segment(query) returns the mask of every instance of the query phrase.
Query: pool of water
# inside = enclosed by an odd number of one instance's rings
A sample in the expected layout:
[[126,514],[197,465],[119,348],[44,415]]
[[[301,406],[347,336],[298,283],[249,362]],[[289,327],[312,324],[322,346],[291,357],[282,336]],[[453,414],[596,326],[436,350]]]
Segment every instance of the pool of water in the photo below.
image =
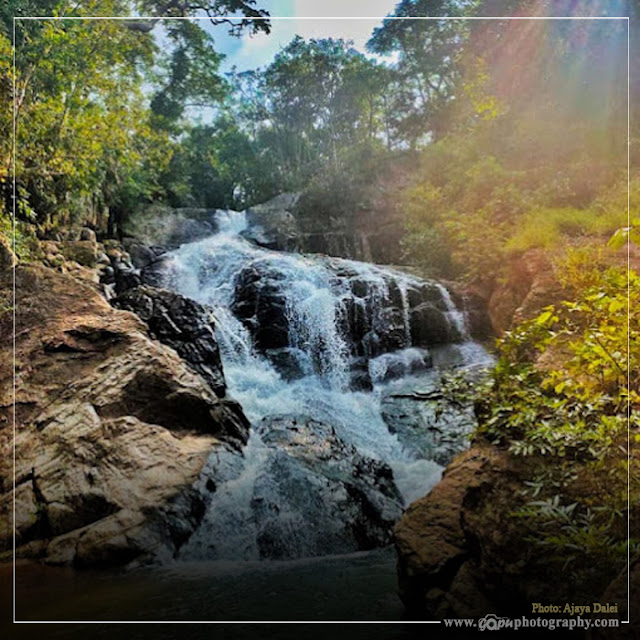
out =
[[[398,597],[394,549],[386,548],[370,552],[288,561],[179,563],[158,567],[143,567],[126,571],[78,571],[67,568],[45,567],[30,563],[19,563],[16,568],[16,618],[27,621],[67,621],[59,624],[21,624],[11,626],[9,638],[216,638],[278,638],[344,636],[351,638],[424,638],[429,626],[406,623],[403,605]],[[3,568],[3,603],[11,603],[10,565]],[[86,621],[126,621],[148,623],[131,625],[111,624],[91,624]],[[185,621],[190,625],[154,624],[150,621],[174,622]],[[333,621],[341,624],[295,624],[304,621],[319,623]],[[385,622],[389,624],[351,624],[359,621]]]

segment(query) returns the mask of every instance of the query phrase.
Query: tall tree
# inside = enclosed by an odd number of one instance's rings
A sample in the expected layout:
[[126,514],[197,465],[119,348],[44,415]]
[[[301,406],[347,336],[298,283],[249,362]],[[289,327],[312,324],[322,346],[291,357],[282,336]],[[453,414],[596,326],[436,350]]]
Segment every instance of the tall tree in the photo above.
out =
[[[12,167],[12,105],[16,116],[16,175],[19,215],[36,223],[42,233],[74,216],[93,217],[97,226],[103,223],[99,215],[105,206],[109,212],[109,230],[115,232],[121,225],[123,214],[141,200],[160,195],[159,175],[164,171],[177,144],[184,108],[193,103],[214,104],[222,99],[226,85],[217,72],[221,56],[214,50],[212,40],[199,23],[189,21],[135,20],[127,21],[67,19],[88,16],[148,15],[152,17],[206,15],[216,23],[224,23],[235,35],[244,29],[269,31],[266,12],[254,8],[254,0],[214,0],[202,3],[148,2],[141,0],[89,0],[81,5],[61,0],[9,0],[0,11],[0,82],[10,90],[3,93],[7,108],[0,117],[0,130],[6,134],[0,142],[0,179],[5,193],[9,193]],[[16,20],[15,75],[11,63],[11,41],[14,15],[51,16],[56,20]],[[153,28],[164,25],[164,47],[159,47]],[[227,13],[238,17],[229,21]]]

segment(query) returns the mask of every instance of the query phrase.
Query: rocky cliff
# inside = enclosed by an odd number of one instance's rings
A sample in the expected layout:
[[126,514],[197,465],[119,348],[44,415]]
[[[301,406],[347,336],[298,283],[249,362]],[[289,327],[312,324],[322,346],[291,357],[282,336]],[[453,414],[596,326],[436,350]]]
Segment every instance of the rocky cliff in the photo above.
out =
[[[539,460],[513,456],[505,450],[478,442],[472,448],[460,454],[447,468],[440,483],[426,496],[413,503],[406,511],[394,530],[398,559],[399,592],[410,614],[417,619],[440,619],[452,617],[482,617],[489,613],[512,617],[524,616],[533,617],[532,603],[555,604],[574,603],[582,605],[596,602],[618,604],[617,618],[626,617],[626,567],[620,575],[600,558],[576,557],[569,568],[555,556],[552,548],[541,546],[531,539],[532,531],[514,514],[530,497],[527,484],[533,470],[545,464]],[[640,577],[640,566],[636,557],[631,566],[631,580],[636,585]],[[632,515],[632,535],[637,535],[638,509]],[[596,637],[617,637],[611,630]]]
[[[12,544],[11,518],[13,482],[16,488],[16,541],[19,556],[78,566],[125,563],[137,558],[172,555],[177,551],[201,519],[204,508],[192,485],[211,451],[217,448],[238,448],[247,438],[247,422],[237,404],[219,398],[210,383],[172,349],[150,338],[148,326],[132,313],[113,309],[92,282],[33,264],[16,268],[15,397],[15,477],[12,461],[12,438],[14,427],[12,309],[6,305],[0,317],[0,430],[3,453],[0,471],[1,549],[9,549]],[[11,300],[12,271],[0,272],[1,299]],[[218,379],[214,385],[219,390],[223,383]]]

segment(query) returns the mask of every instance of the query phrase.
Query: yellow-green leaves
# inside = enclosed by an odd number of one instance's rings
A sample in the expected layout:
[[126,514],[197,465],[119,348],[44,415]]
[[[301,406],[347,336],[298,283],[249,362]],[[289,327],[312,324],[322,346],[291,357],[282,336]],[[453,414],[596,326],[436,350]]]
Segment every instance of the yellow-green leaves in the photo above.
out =
[[631,226],[618,229],[610,239],[608,245],[615,249],[619,249],[623,246],[630,242],[637,245],[640,245],[640,219],[634,219]]

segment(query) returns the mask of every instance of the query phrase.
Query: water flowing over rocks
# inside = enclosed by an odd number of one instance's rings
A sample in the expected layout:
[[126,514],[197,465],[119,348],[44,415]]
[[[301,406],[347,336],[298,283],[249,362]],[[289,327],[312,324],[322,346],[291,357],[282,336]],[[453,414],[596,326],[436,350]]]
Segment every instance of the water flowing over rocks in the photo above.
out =
[[[376,198],[372,205],[355,212],[351,216],[339,215],[319,216],[313,205],[305,195],[300,193],[282,193],[266,202],[251,206],[244,213],[249,224],[242,232],[243,237],[259,246],[272,250],[311,253],[385,264],[400,264],[402,257],[400,241],[404,232],[402,212],[398,209],[396,199],[390,193]],[[220,229],[217,223],[220,211],[212,209],[184,208],[174,209],[156,208],[147,219],[141,218],[128,231],[148,247],[161,246],[173,249],[183,244],[198,241],[217,233]]]
[[[19,554],[78,566],[123,563],[136,559],[285,559],[353,552],[388,545],[403,506],[426,493],[440,478],[442,467],[463,444],[472,423],[467,407],[447,407],[443,413],[423,393],[439,382],[443,370],[487,363],[487,353],[472,341],[460,300],[439,282],[422,280],[402,271],[339,258],[273,251],[282,239],[270,239],[263,226],[287,203],[280,201],[242,213],[227,211],[188,214],[206,226],[207,237],[173,249],[130,239],[123,246],[106,242],[97,260],[101,284],[90,285],[46,269],[19,269],[22,293],[18,347],[20,391],[18,404]],[[4,394],[5,435],[9,424],[10,396]],[[280,215],[280,231],[287,236],[292,218]],[[3,485],[2,509],[9,509],[8,485]]]
[[[441,284],[388,268],[337,258],[273,251],[262,227],[271,214],[271,205],[249,212],[217,212],[217,234],[162,255],[139,272],[144,282],[170,290],[211,309],[216,321],[214,327],[229,391],[241,404],[252,425],[249,441],[241,456],[232,452],[213,452],[195,486],[206,506],[206,514],[178,555],[184,559],[231,559],[290,558],[348,552],[389,544],[389,530],[404,505],[427,492],[440,479],[441,465],[463,446],[474,423],[468,407],[450,407],[438,416],[437,407],[419,395],[425,384],[437,385],[443,370],[490,362],[485,350],[470,340],[465,316],[454,296]],[[145,287],[123,294],[139,298]],[[425,406],[408,409],[409,404]]]
[[[232,276],[233,296],[230,309],[249,332],[257,349],[271,358],[284,375],[295,377],[310,367],[321,374],[334,364],[330,360],[346,355],[368,359],[409,347],[428,347],[462,341],[467,338],[463,315],[456,307],[446,289],[438,283],[421,281],[403,273],[355,262],[331,258],[295,258],[290,255],[254,250],[255,258],[245,262]],[[201,257],[199,277],[205,285],[210,274],[214,278],[220,256],[212,253]],[[166,262],[156,263],[151,281],[171,286],[171,277],[158,277],[158,269],[171,273],[171,264],[169,256]],[[250,245],[240,247],[247,255]]]
[[262,420],[255,429],[243,460],[231,461],[228,455],[223,465],[218,455],[205,469],[199,484],[214,492],[201,525],[179,555],[185,559],[234,559],[251,560],[263,558],[286,559],[344,553],[384,546],[391,541],[391,528],[402,512],[402,499],[393,481],[392,471],[386,464],[359,454],[355,448],[341,440],[333,427],[304,416],[272,416]]
[[[30,266],[16,269],[17,312],[16,321],[16,538],[19,555],[79,566],[124,563],[133,559],[172,555],[203,513],[200,497],[191,487],[213,448],[239,448],[247,439],[247,422],[215,395],[207,383],[181,360],[174,350],[148,338],[146,325],[130,312],[114,310],[99,293],[98,287],[44,267]],[[3,453],[0,509],[3,515],[0,542],[3,551],[11,546],[12,463],[11,448],[13,417],[11,313],[0,315],[2,341],[0,419]],[[0,273],[0,289],[11,288],[11,271]]]

